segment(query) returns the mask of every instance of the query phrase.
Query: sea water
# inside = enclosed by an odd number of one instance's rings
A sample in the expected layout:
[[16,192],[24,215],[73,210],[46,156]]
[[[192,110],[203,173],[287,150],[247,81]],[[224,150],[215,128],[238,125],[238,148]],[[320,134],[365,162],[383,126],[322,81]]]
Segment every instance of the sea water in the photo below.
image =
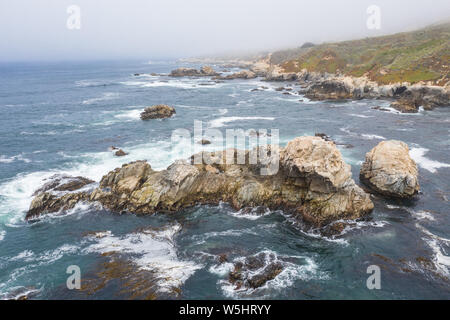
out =
[[[169,78],[166,73],[180,66],[197,66],[168,61],[149,64],[137,61],[123,62],[35,63],[0,64],[0,298],[61,299],[179,298],[193,299],[252,298],[275,299],[359,299],[450,298],[450,217],[449,213],[450,147],[450,109],[443,108],[411,114],[374,110],[374,106],[389,107],[389,101],[369,100],[338,102],[313,102],[297,93],[301,88],[294,83],[270,83],[259,79],[216,82],[206,78]],[[82,176],[98,181],[109,171],[133,160],[147,160],[155,170],[164,169],[175,160],[171,140],[172,131],[180,128],[193,130],[194,120],[202,121],[204,128],[225,129],[279,129],[281,146],[298,136],[326,133],[336,142],[347,163],[351,164],[354,179],[359,184],[358,173],[366,152],[383,140],[396,139],[406,142],[419,168],[421,194],[413,201],[395,201],[374,197],[375,208],[368,219],[350,225],[339,235],[327,238],[312,230],[304,230],[284,211],[267,211],[261,215],[237,212],[226,204],[197,206],[176,213],[145,216],[111,213],[96,205],[80,204],[65,214],[50,214],[35,222],[25,222],[24,217],[36,190],[55,173]],[[261,252],[283,264],[284,269],[277,277],[258,289],[236,289],[228,281],[228,274],[236,261]],[[176,108],[176,115],[170,119],[141,121],[139,115],[144,108],[155,104],[167,104]],[[80,266],[83,290],[68,290],[66,269],[72,265]],[[366,285],[369,265],[379,265],[381,270],[381,289],[369,290]],[[124,157],[115,157],[109,149],[113,145],[130,153]],[[291,85],[295,94],[285,95],[274,88]],[[191,149],[182,147],[176,155],[187,158]],[[218,150],[223,146],[212,143],[205,150]],[[218,255],[225,255],[228,262],[218,263]]]

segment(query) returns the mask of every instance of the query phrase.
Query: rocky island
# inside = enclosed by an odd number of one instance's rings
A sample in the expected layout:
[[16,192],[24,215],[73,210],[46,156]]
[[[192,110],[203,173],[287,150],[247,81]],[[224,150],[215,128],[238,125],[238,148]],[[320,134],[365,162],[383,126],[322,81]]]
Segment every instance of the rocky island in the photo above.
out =
[[250,164],[250,151],[244,151],[245,164],[237,164],[235,160],[239,152],[235,149],[202,154],[202,159],[212,160],[212,164],[195,164],[192,157],[190,162],[181,160],[174,163],[165,170],[155,172],[146,161],[132,162],[106,174],[100,182],[99,187],[88,191],[73,191],[61,195],[53,192],[51,188],[44,188],[32,202],[26,218],[31,219],[47,212],[55,212],[72,208],[80,201],[99,202],[106,208],[116,212],[128,211],[138,214],[151,214],[157,212],[169,212],[199,204],[216,204],[222,201],[228,202],[236,209],[261,206],[274,209],[282,208],[292,213],[307,225],[320,226],[341,219],[356,219],[362,217],[373,209],[369,194],[365,193],[352,179],[350,166],[346,164],[334,143],[318,137],[300,137],[289,142],[287,146],[278,151],[270,150],[273,156],[270,161],[279,161],[279,169],[272,175],[261,175],[262,163]]

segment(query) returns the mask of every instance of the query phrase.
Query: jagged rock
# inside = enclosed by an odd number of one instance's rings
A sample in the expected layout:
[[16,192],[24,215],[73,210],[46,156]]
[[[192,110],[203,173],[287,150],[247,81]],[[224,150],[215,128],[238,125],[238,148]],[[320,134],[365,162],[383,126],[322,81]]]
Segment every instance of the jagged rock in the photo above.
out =
[[172,116],[176,113],[175,108],[165,105],[156,105],[154,106],[148,107],[144,109],[144,110],[140,115],[141,119],[144,120],[155,119],[168,118]]
[[219,75],[212,67],[208,66],[204,66],[200,69],[200,73],[203,75],[208,76],[217,76]]
[[315,133],[316,138],[317,137],[320,137],[326,141],[333,141],[330,136],[329,136],[324,133]]
[[56,175],[51,177],[51,181],[46,183],[40,188],[33,193],[35,197],[31,202],[29,210],[26,215],[25,219],[28,220],[45,213],[52,213],[71,209],[79,202],[89,200],[89,191],[80,192],[73,192],[83,188],[84,187],[94,183],[94,181],[83,177],[75,177],[63,175]]
[[345,99],[349,99],[353,97],[353,95],[348,87],[342,82],[334,80],[327,80],[322,82],[314,84],[311,86],[305,95],[308,98],[314,100]]
[[181,67],[183,68],[178,68],[170,72],[169,76],[173,77],[177,77],[196,76],[200,76],[201,74],[201,72],[194,68],[187,68]]
[[115,151],[114,155],[120,157],[128,155],[129,154],[125,152],[121,149],[120,149],[116,151]]
[[[140,214],[151,214],[158,211],[175,211],[198,204],[228,202],[237,210],[248,207],[264,206],[271,209],[281,208],[293,213],[298,218],[311,225],[320,226],[339,219],[356,219],[371,211],[374,207],[368,195],[356,185],[351,176],[350,166],[346,164],[334,143],[326,141],[318,137],[299,137],[288,143],[285,149],[267,146],[247,151],[231,149],[218,152],[202,152],[193,156],[190,163],[186,161],[177,161],[165,170],[159,171],[152,170],[149,164],[143,161],[127,164],[105,175],[100,182],[100,186],[90,194],[89,201],[99,201],[104,207],[117,212],[128,211]],[[250,164],[250,159],[262,152],[269,154],[266,158]],[[243,162],[237,163],[238,158]]]
[[94,183],[94,181],[83,177],[77,176],[79,177],[74,177],[66,175],[55,175],[50,177],[51,181],[47,182],[40,188],[33,193],[33,196],[46,192],[51,191],[62,191],[60,192],[69,191],[74,191],[80,189],[85,186]]
[[61,211],[65,211],[73,208],[79,202],[88,200],[88,193],[83,192],[77,193],[68,193],[62,196],[61,197],[48,192],[44,192],[35,197],[32,201],[29,209],[26,215],[25,219],[28,220],[39,216],[45,213],[52,213]]
[[404,99],[400,99],[396,101],[395,101],[390,104],[390,107],[395,109],[403,113],[417,113],[418,111],[418,107],[419,107],[415,101]]
[[234,265],[234,269],[228,274],[228,281],[235,286],[235,290],[242,289],[242,287],[254,289],[261,287],[268,281],[272,280],[284,270],[283,262],[277,260],[277,259],[273,253],[261,252],[262,253],[247,257],[241,261],[237,261]]
[[371,189],[381,194],[389,197],[408,198],[412,197],[419,191],[418,172],[417,165],[410,156],[408,147],[404,142],[393,140],[381,142],[369,152],[366,155],[365,161],[362,166],[360,172],[360,180]]

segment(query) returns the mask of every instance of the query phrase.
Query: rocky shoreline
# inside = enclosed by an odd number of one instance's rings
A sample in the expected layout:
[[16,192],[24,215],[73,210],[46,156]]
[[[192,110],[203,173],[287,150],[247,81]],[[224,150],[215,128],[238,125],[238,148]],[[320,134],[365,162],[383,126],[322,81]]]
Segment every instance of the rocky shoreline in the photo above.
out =
[[250,63],[238,64],[234,67],[243,68],[243,64],[249,68],[227,75],[223,75],[209,66],[204,66],[199,70],[191,68],[180,68],[172,71],[169,75],[173,77],[188,76],[192,77],[211,76],[212,80],[218,81],[238,79],[253,79],[259,77],[264,81],[296,82],[303,88],[298,93],[311,100],[332,100],[385,99],[392,100],[391,107],[403,113],[417,113],[421,107],[426,110],[430,110],[436,107],[450,106],[450,84],[448,83],[443,86],[432,85],[424,83],[411,84],[405,83],[380,84],[365,77],[355,77],[328,73],[310,72],[305,69],[298,73],[286,72],[278,65],[271,64],[268,59],[263,59]]

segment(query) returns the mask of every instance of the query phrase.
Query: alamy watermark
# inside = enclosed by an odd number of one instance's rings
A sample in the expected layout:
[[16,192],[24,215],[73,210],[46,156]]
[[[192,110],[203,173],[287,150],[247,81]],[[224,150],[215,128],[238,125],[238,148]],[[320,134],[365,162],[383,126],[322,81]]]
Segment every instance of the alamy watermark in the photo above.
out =
[[71,265],[67,267],[66,272],[66,273],[71,275],[66,279],[66,285],[69,290],[72,290],[77,289],[77,290],[81,289],[81,270],[79,266],[75,265]]
[[[172,149],[171,154],[172,160],[183,158],[192,155],[192,164],[226,164],[259,165],[261,175],[273,175],[277,173],[279,169],[279,129],[261,129],[257,130],[251,129],[225,129],[225,137],[220,129],[210,127],[204,130],[202,121],[195,120],[194,124],[193,137],[190,130],[186,129],[177,129],[172,132],[171,141],[171,145]],[[203,147],[198,143],[205,139],[214,141],[215,146],[219,146],[218,150],[225,150],[225,157],[219,156],[214,156],[207,152],[203,152]]]
[[75,5],[70,5],[67,9],[66,11],[69,16],[67,19],[66,23],[66,27],[70,30],[77,30],[81,29],[81,9],[79,6]]
[[375,5],[371,5],[367,8],[366,13],[369,15],[366,22],[366,25],[369,30],[380,30],[381,28],[381,9],[379,6]]
[[372,275],[367,278],[366,285],[369,290],[377,289],[381,289],[381,271],[379,266],[375,265],[369,265],[367,269],[367,273]]

